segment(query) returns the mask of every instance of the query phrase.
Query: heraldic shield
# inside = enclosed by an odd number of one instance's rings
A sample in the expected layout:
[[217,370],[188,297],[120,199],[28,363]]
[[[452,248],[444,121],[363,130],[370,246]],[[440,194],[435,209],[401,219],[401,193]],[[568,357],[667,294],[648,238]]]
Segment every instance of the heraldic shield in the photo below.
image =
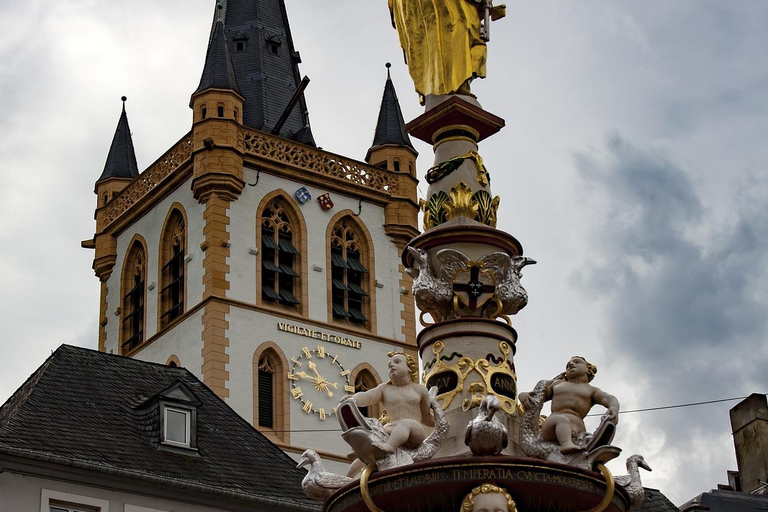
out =
[[483,307],[487,301],[491,299],[494,295],[496,290],[496,285],[494,275],[490,269],[484,268],[484,262],[475,262],[469,261],[465,268],[460,269],[455,273],[453,282],[454,302],[454,307],[458,310],[458,305],[456,299],[465,307],[469,308],[473,312]]

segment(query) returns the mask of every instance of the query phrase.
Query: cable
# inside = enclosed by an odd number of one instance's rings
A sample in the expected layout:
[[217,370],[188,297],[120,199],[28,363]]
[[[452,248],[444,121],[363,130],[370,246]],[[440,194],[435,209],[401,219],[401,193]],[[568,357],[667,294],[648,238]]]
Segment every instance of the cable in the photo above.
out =
[[[740,400],[747,398],[746,395],[742,397],[737,397],[705,401],[673,405],[656,407],[621,411],[618,414],[626,414],[630,413],[654,411],[678,408],[702,405],[731,401]],[[589,414],[588,417],[601,416],[604,414]]]
[[[688,403],[665,406],[638,409],[622,411],[618,414],[624,414],[672,409],[695,406],[711,404],[745,399],[748,396],[743,396],[741,397],[737,397]],[[273,430],[273,432],[307,433],[324,432],[341,432],[341,429],[301,429],[299,430]],[[603,413],[588,414],[587,417],[603,416]]]

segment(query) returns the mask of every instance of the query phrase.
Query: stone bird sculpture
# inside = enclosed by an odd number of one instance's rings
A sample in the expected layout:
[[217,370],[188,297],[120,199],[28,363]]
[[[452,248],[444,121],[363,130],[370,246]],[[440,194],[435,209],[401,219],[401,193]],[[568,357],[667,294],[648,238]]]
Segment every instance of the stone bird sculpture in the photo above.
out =
[[535,260],[522,256],[511,257],[507,254],[502,252],[495,252],[482,257],[479,261],[483,262],[485,268],[490,269],[494,274],[496,285],[496,296],[501,304],[501,310],[492,312],[498,315],[514,315],[527,305],[528,299],[527,293],[520,283],[522,268],[530,264],[537,264]]
[[302,489],[307,497],[320,501],[324,501],[337,490],[353,480],[349,477],[328,472],[324,468],[319,455],[313,449],[307,449],[303,454],[297,466],[298,469],[310,463],[310,468],[308,472],[302,480]]
[[508,444],[508,434],[506,428],[494,415],[500,410],[501,406],[500,402],[496,396],[489,395],[484,398],[479,407],[478,413],[476,418],[468,423],[465,435],[465,443],[475,456],[498,455]]
[[648,471],[652,471],[642,455],[636,454],[629,457],[626,462],[626,466],[628,471],[628,475],[615,476],[614,480],[616,484],[622,486],[627,492],[630,498],[630,510],[640,507],[644,500],[645,495],[638,468],[641,467]]
[[409,252],[414,256],[414,267],[406,269],[407,273],[412,276],[413,280],[412,290],[416,303],[421,311],[430,313],[437,320],[446,319],[452,312],[453,294],[451,282],[438,279],[435,274],[429,255],[424,251],[418,248],[408,247]]

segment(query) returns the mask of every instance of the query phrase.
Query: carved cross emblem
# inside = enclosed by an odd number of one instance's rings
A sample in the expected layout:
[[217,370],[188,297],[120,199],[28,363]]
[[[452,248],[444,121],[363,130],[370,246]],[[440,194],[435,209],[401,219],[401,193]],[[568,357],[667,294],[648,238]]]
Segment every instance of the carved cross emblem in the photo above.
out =
[[458,271],[455,276],[453,284],[453,289],[454,293],[465,306],[474,311],[483,306],[488,300],[492,298],[495,292],[495,282],[493,274],[490,270],[482,268],[483,262],[468,262],[467,267]]

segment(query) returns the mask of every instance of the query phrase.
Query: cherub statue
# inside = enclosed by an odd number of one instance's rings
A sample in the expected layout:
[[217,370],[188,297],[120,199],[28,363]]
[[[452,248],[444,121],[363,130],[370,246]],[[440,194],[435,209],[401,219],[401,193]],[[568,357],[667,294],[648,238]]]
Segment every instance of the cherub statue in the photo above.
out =
[[358,407],[381,403],[387,411],[389,421],[384,427],[389,433],[389,440],[385,443],[376,442],[372,445],[391,454],[398,447],[404,445],[409,448],[415,448],[423,442],[426,436],[425,426],[434,427],[434,417],[430,409],[429,394],[426,387],[418,383],[418,367],[414,358],[403,353],[389,353],[388,375],[390,379],[371,390],[355,393],[352,397]]
[[[615,397],[590,384],[597,371],[597,367],[588,362],[581,356],[573,356],[566,365],[566,371],[555,378],[545,387],[544,401],[552,400],[551,413],[541,426],[542,436],[545,441],[558,441],[562,453],[566,454],[583,450],[584,446],[578,446],[574,442],[586,429],[583,420],[596,403],[607,408],[605,419],[618,424],[619,401]],[[529,393],[520,393],[519,400],[528,409],[534,405],[530,399]]]
[[508,492],[502,488],[492,484],[483,484],[473,489],[463,500],[460,512],[517,512],[516,504]]
[[[389,380],[373,389],[342,398],[339,407],[339,420],[344,431],[342,435],[359,457],[350,467],[348,475],[352,476],[358,473],[366,463],[374,461],[381,467],[393,467],[432,457],[443,444],[448,429],[448,425],[433,393],[428,392],[425,386],[418,383],[418,365],[414,357],[403,353],[390,352],[388,367]],[[376,420],[362,418],[356,406],[366,406],[381,403],[386,410],[388,421],[383,425]],[[427,427],[435,427],[434,431],[427,438]],[[349,402],[355,404],[350,409]]]

